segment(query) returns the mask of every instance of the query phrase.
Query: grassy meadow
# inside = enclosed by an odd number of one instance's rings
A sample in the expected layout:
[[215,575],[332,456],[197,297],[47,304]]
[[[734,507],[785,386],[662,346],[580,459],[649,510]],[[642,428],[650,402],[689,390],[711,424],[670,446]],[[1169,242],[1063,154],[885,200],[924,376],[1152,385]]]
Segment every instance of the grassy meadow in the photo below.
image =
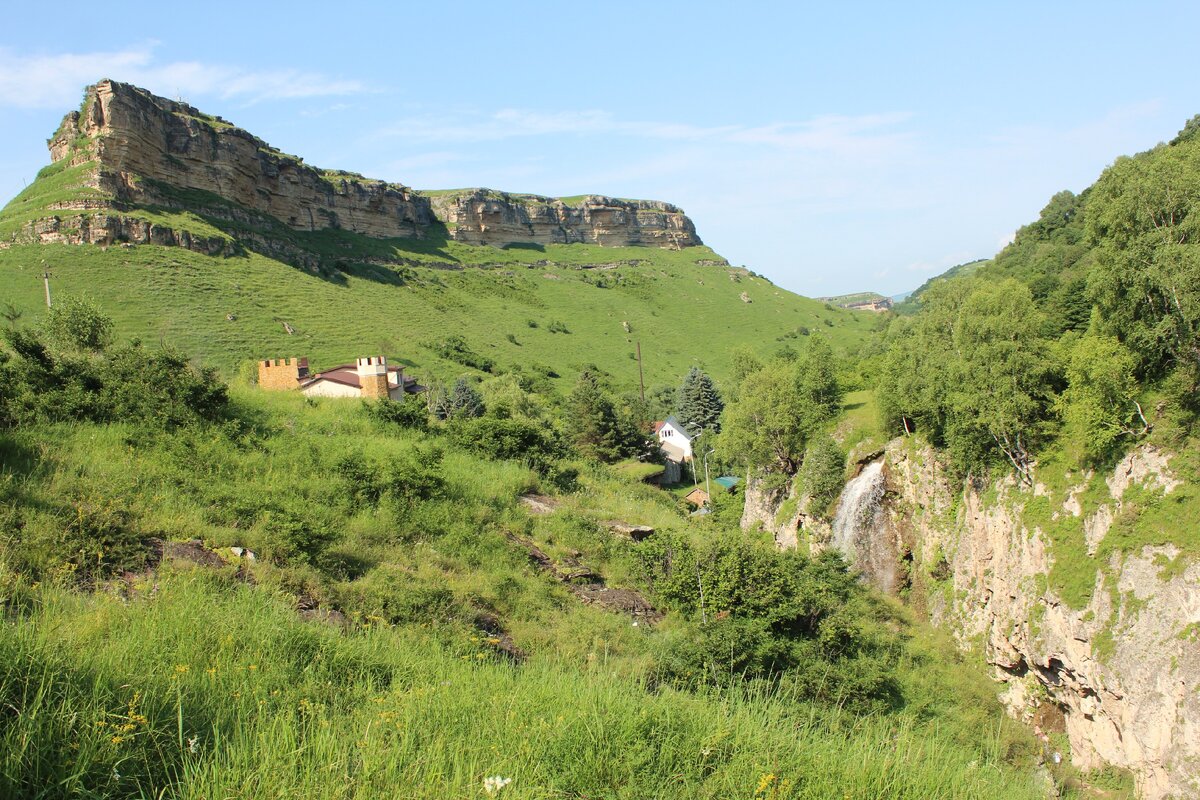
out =
[[[55,294],[91,296],[116,322],[119,337],[140,337],[147,345],[169,344],[231,375],[242,362],[268,357],[307,356],[318,369],[381,352],[422,377],[481,373],[444,356],[439,345],[452,335],[460,335],[475,354],[495,362],[495,371],[519,368],[572,381],[583,365],[596,364],[626,389],[637,387],[636,343],[641,343],[647,387],[676,384],[694,364],[722,380],[730,374],[730,349],[745,344],[766,355],[805,334],[824,335],[840,349],[853,349],[865,341],[875,320],[861,312],[828,309],[821,303],[794,295],[741,268],[697,265],[696,261],[719,258],[706,247],[674,251],[577,245],[547,246],[544,251],[476,247],[450,242],[443,246],[468,268],[348,266],[332,280],[254,253],[227,258],[205,256],[180,248],[16,245],[0,251],[0,282],[9,301],[30,321],[44,310],[42,269],[49,266]],[[416,246],[412,240],[391,240],[394,247]]]
[[[485,778],[509,778],[501,797],[1033,798],[1046,791],[1031,769],[1038,745],[1001,713],[989,680],[900,607],[860,590],[838,616],[888,650],[886,702],[841,705],[785,681],[735,678],[713,686],[669,679],[662,666],[698,634],[697,620],[646,583],[643,545],[612,535],[601,523],[614,519],[655,526],[655,537],[700,547],[736,534],[719,520],[687,519],[669,496],[624,475],[621,468],[577,460],[578,487],[563,493],[522,462],[489,460],[466,451],[438,427],[413,431],[380,420],[356,401],[317,401],[234,386],[229,422],[165,430],[137,422],[24,425],[1,435],[0,510],[0,706],[0,797],[225,797],[485,797]],[[667,614],[656,626],[578,600],[567,587],[536,568],[514,538],[533,543],[558,563],[581,562],[614,586],[640,590]],[[201,541],[223,559],[218,565],[147,561],[148,538]],[[517,497],[533,490],[551,498],[555,512],[531,515]],[[302,618],[297,606],[341,613],[341,625]],[[816,661],[816,670],[859,669],[859,661]],[[256,561],[236,556],[232,546],[254,549]],[[769,544],[743,546],[773,559]],[[497,647],[504,636],[520,653]]]

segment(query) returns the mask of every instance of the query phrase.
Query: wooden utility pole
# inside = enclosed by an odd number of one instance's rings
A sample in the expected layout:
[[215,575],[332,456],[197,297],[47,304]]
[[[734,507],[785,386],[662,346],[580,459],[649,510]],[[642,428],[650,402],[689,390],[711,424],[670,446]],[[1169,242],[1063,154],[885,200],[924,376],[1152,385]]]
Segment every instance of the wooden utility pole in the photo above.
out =
[[636,345],[636,351],[639,370],[639,385],[641,402],[644,404],[645,400],[644,387],[644,379],[640,341],[640,339]]

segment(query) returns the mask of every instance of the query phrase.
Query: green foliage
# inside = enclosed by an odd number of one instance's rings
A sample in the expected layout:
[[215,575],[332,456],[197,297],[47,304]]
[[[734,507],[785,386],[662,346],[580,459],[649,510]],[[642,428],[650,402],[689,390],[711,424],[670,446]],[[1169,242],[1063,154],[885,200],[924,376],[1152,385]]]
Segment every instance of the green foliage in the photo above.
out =
[[677,391],[675,406],[675,415],[687,431],[694,436],[706,431],[720,432],[720,417],[724,407],[724,403],[712,379],[697,367],[692,367]]
[[1036,334],[1040,322],[1032,307],[1032,296],[1023,284],[1011,279],[978,287],[964,301],[954,333],[953,342],[959,357],[951,366],[957,379],[952,396],[953,412],[948,432],[952,452],[958,451],[960,464],[974,463],[989,438],[1023,477],[1027,477],[1033,450],[1042,432],[1040,424],[1047,416],[1051,395],[1044,341]]
[[1102,335],[1086,335],[1074,341],[1064,340],[1063,345],[1067,349],[1066,366],[1067,387],[1058,400],[1057,407],[1071,432],[1081,442],[1085,455],[1094,462],[1103,461],[1127,437],[1136,438],[1147,433],[1149,428],[1136,397],[1138,387],[1134,376],[1135,358],[1116,338]]
[[485,372],[493,372],[496,363],[491,359],[480,355],[473,350],[463,337],[457,334],[452,334],[439,341],[429,342],[425,346],[447,360]]
[[882,365],[879,392],[880,409],[888,429],[923,430],[931,439],[946,446],[960,472],[983,469],[1001,454],[1025,478],[1034,449],[1045,438],[1054,378],[1045,340],[1040,336],[1040,318],[1027,286],[1009,277],[998,282],[960,279],[935,283],[923,296],[923,310],[915,317],[897,319],[888,331],[889,348]]
[[799,492],[808,497],[807,513],[827,519],[832,505],[842,491],[845,477],[845,455],[832,438],[826,435],[820,435],[813,438],[808,444],[799,476]]
[[777,358],[758,371],[747,376],[742,384],[738,401],[729,407],[720,449],[731,458],[738,458],[749,467],[794,474],[800,465],[808,438],[835,418],[839,410],[841,393],[837,383],[833,352],[822,339],[812,338],[803,353],[794,360]]
[[589,457],[608,462],[618,461],[623,458],[639,455],[644,448],[644,438],[638,431],[633,421],[618,414],[616,407],[601,384],[599,378],[593,371],[585,369],[580,375],[575,387],[567,400],[568,415],[565,422],[575,445],[580,452]]
[[450,418],[457,419],[469,419],[482,416],[486,410],[482,396],[472,383],[463,378],[459,378],[455,382],[450,392],[447,400]]
[[543,424],[519,417],[498,418],[489,416],[480,418],[457,421],[448,428],[452,440],[467,449],[490,458],[522,460],[539,469],[544,469],[563,454],[562,449],[552,432]]
[[96,355],[54,350],[34,331],[20,330],[8,332],[9,353],[0,353],[0,385],[0,426],[62,420],[134,421],[165,429],[224,418],[228,404],[227,389],[212,369],[198,369],[183,356],[170,350],[150,352],[136,342]]
[[363,406],[368,416],[383,423],[411,429],[422,430],[428,426],[428,409],[426,401],[415,395],[410,395],[399,401],[386,398],[372,401],[364,401]]
[[337,538],[337,532],[331,515],[310,507],[303,509],[285,506],[269,506],[262,511],[256,527],[259,533],[260,548],[265,556],[283,563],[304,564],[318,559]]
[[1089,277],[1089,293],[1099,309],[1104,329],[1117,335],[1138,358],[1140,374],[1156,376],[1175,366],[1184,367],[1195,378],[1200,360],[1200,214],[1200,200],[1200,142],[1189,136],[1181,136],[1176,144],[1160,147],[1135,157],[1118,159],[1096,182],[1088,205],[1087,233],[1096,250],[1096,267]]
[[93,301],[85,297],[69,296],[61,299],[48,310],[41,326],[50,345],[61,350],[77,350],[89,352],[103,351],[112,341],[113,322],[110,316],[104,315]]
[[860,708],[887,708],[898,701],[898,688],[891,674],[898,642],[888,642],[888,636],[876,630],[865,605],[858,604],[862,592],[838,556],[830,554],[814,561],[793,551],[782,551],[735,536],[719,536],[698,547],[680,538],[658,537],[642,550],[643,568],[656,593],[668,606],[685,612],[693,621],[694,629],[671,642],[660,663],[661,679],[683,685],[706,683],[720,686],[759,678],[777,681],[799,696]]

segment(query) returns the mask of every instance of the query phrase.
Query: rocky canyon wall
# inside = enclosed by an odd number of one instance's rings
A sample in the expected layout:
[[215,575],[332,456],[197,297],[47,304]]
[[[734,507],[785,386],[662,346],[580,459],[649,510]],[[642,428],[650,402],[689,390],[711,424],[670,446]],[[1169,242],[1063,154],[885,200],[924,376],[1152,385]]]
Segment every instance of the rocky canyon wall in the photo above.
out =
[[[1106,476],[1076,475],[1078,485],[1062,491],[1023,486],[1011,478],[964,489],[946,474],[931,448],[898,438],[880,455],[860,467],[860,474],[848,484],[833,524],[788,512],[786,491],[769,495],[749,484],[743,524],[773,531],[780,546],[841,549],[869,581],[921,608],[933,622],[952,631],[963,647],[980,652],[995,670],[1006,706],[1050,742],[1053,733],[1065,733],[1075,765],[1086,770],[1113,764],[1133,771],[1142,797],[1152,800],[1200,797],[1200,565],[1169,544],[1102,548],[1133,494],[1150,492],[1168,502],[1181,485],[1171,472],[1169,455],[1148,446],[1136,448]],[[1086,596],[1065,597],[1052,580],[1057,545],[1048,528],[1063,520],[1079,524],[1079,542],[1091,555],[1108,553],[1095,569],[1095,588]],[[1034,502],[1048,504],[1049,514],[1034,525],[1022,509]],[[1102,490],[1084,499],[1089,482]]]

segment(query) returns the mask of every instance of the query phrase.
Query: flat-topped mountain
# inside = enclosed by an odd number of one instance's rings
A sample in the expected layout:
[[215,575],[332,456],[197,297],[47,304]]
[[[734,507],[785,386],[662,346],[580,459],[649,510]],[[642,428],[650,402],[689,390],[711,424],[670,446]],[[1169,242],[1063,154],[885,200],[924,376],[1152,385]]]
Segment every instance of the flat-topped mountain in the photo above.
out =
[[[29,208],[18,228],[6,231],[12,239],[104,244],[123,242],[173,244],[213,254],[231,249],[231,243],[157,222],[137,210],[186,210],[240,226],[233,239],[279,240],[270,230],[278,223],[293,231],[311,232],[335,229],[380,239],[433,237],[486,245],[587,243],[612,247],[637,246],[677,249],[701,244],[693,224],[679,208],[669,203],[585,195],[570,200],[481,189],[422,193],[400,184],[366,178],[358,174],[315,168],[218,117],[125,83],[104,80],[87,89],[81,109],[67,114],[48,144],[53,163],[39,178],[56,178],[78,190]],[[62,180],[69,170],[74,180]]]
[[673,385],[699,360],[719,380],[731,369],[731,349],[742,343],[765,353],[815,331],[829,335],[838,348],[858,346],[870,322],[780,289],[744,267],[735,267],[700,241],[690,220],[673,204],[590,195],[558,198],[475,189],[420,191],[403,185],[312,167],[219,117],[120,82],[102,81],[87,89],[80,109],[67,114],[49,141],[52,161],[27,188],[0,209],[0,281],[15,312],[31,323],[45,306],[41,264],[49,268],[54,297],[87,294],[114,316],[119,334],[180,347],[203,362],[234,370],[241,361],[306,354],[319,366],[347,362],[367,352],[386,354],[420,377],[450,377],[494,363],[496,371],[520,368],[568,381],[586,365],[599,365],[626,387],[638,385],[637,343],[641,342],[645,380]]

